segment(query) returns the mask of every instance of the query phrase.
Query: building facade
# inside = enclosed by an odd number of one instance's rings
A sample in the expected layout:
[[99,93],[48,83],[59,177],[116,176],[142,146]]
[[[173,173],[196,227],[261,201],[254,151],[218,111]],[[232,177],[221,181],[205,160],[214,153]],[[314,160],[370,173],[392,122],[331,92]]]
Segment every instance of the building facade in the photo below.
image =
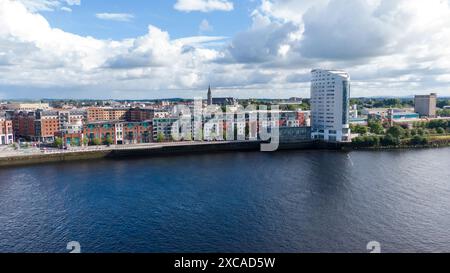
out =
[[421,116],[432,117],[436,117],[437,94],[433,93],[429,95],[416,95],[415,98],[415,112],[419,114]]
[[[89,144],[95,144],[96,141],[98,144],[112,144],[116,145],[129,144],[139,144],[152,142],[153,130],[152,121],[135,122],[117,121],[101,121],[99,122],[91,122],[84,125],[83,133]],[[111,140],[111,143],[107,142]]]
[[56,135],[60,132],[61,126],[60,128],[59,113],[56,111],[36,111],[36,118],[34,128],[35,126],[35,134],[34,139],[41,142],[53,142]]
[[49,110],[50,108],[49,104],[47,103],[13,103],[9,104],[6,104],[6,109],[18,111],[28,111],[45,110]]
[[17,139],[21,138],[30,139],[34,137],[36,133],[35,126],[36,117],[36,113],[34,112],[21,111],[15,113],[13,119],[13,127],[15,138]]
[[125,120],[126,120],[129,109],[120,108],[102,107],[91,107],[87,109],[87,122],[104,121]]
[[165,141],[172,140],[173,125],[180,120],[177,118],[157,118],[153,119],[153,140],[157,142],[160,141]]
[[350,80],[349,74],[343,71],[335,70],[325,70],[318,69],[312,70],[311,95],[311,116],[312,138],[332,142],[346,142],[351,141],[351,135],[349,123]]
[[127,121],[136,122],[144,121],[148,120],[152,120],[155,116],[155,110],[152,108],[131,108],[127,113],[126,119]]
[[8,145],[13,143],[14,142],[14,138],[13,123],[11,120],[7,120],[6,118],[0,117],[0,145]]

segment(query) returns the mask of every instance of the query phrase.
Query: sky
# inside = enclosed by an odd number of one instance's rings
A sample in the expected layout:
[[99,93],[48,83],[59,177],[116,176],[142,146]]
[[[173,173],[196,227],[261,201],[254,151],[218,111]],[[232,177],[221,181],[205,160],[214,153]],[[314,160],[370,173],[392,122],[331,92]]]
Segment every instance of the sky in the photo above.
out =
[[239,98],[274,98],[309,97],[311,69],[317,68],[346,70],[352,77],[352,96],[406,96],[435,92],[442,96],[450,96],[450,0],[203,0],[170,0],[158,1],[136,0],[0,0],[0,99],[38,99],[42,98],[69,99],[123,99],[184,98],[205,97],[208,85],[212,86],[214,96],[231,96]]

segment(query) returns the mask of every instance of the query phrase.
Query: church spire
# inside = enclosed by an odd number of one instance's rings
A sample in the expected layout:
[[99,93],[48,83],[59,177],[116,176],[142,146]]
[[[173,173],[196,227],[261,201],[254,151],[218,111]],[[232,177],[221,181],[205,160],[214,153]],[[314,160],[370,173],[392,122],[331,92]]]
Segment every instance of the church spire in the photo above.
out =
[[210,84],[208,88],[207,99],[207,103],[208,105],[212,105],[212,95],[211,88]]

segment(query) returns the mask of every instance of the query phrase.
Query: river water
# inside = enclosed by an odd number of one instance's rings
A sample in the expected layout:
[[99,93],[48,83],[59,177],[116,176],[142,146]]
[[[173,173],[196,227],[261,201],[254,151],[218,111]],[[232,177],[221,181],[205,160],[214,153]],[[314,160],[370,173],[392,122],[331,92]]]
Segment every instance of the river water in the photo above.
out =
[[369,241],[379,241],[382,252],[450,252],[450,148],[434,149],[372,152],[292,151],[273,153],[247,152],[119,160],[102,160],[38,165],[0,169],[0,252],[66,252],[67,242],[78,241],[83,252],[367,252],[366,246]]

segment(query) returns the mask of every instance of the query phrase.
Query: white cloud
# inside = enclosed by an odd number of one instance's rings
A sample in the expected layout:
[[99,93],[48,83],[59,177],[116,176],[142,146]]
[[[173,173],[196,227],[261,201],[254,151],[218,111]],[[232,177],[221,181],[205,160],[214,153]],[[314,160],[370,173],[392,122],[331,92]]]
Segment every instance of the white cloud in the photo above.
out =
[[178,0],[173,7],[177,10],[187,12],[198,11],[202,12],[221,11],[230,11],[234,9],[234,5],[231,1],[225,0]]
[[65,10],[63,9],[63,5],[67,5],[72,6],[81,4],[81,0],[14,0],[20,2],[31,11],[35,12],[40,11],[53,11],[59,8],[61,8],[61,10]]
[[65,0],[67,4],[71,6],[75,5],[79,5],[81,4],[81,0]]
[[[174,92],[193,94],[192,90],[202,90],[209,83],[219,87],[218,94],[225,95],[280,97],[309,95],[309,69],[318,67],[347,69],[351,74],[353,81],[353,94],[358,95],[407,95],[432,91],[449,95],[450,55],[450,9],[448,1],[438,0],[307,0],[303,1],[285,0],[261,0],[261,5],[251,14],[252,26],[231,38],[201,36],[172,39],[169,33],[155,26],[149,26],[147,33],[139,37],[122,40],[103,40],[74,34],[52,27],[46,19],[35,10],[24,6],[22,1],[0,0],[0,88],[4,95],[11,86],[28,90],[63,89],[74,96],[117,97],[167,97]],[[65,1],[57,1],[64,4],[52,8],[60,8],[69,3]],[[79,93],[69,90],[84,90]],[[53,7],[47,2],[47,8]]]
[[61,7],[61,10],[67,12],[72,12],[72,9],[68,7]]
[[[224,56],[223,62],[253,63],[253,67],[276,68],[286,75],[286,79],[293,80],[291,69],[301,70],[301,75],[307,75],[310,68],[319,67],[348,69],[356,81],[354,90],[357,94],[372,95],[385,94],[396,95],[412,94],[417,90],[441,87],[441,92],[449,92],[448,86],[436,85],[440,74],[450,75],[450,50],[447,46],[450,42],[450,9],[448,0],[432,0],[428,1],[414,0],[309,0],[302,1],[287,0],[261,0],[261,5],[252,13],[253,27],[235,36]],[[387,83],[380,86],[373,85],[378,81]]]
[[98,19],[105,20],[118,21],[122,22],[126,22],[131,21],[134,17],[134,15],[126,13],[97,13],[96,16]]
[[209,22],[208,20],[204,19],[203,19],[200,24],[199,27],[199,32],[201,33],[213,31],[214,28],[213,27]]
[[[21,86],[25,85],[31,88],[70,88],[77,89],[81,86],[99,86],[98,91],[108,89],[122,90],[126,93],[135,90],[183,89],[200,87],[207,82],[207,76],[205,72],[209,73],[219,52],[207,47],[208,42],[222,41],[225,37],[189,37],[181,39],[171,39],[168,33],[154,26],[149,26],[148,33],[140,37],[120,41],[108,40],[103,40],[71,34],[50,26],[47,20],[39,14],[31,12],[18,2],[6,0],[1,0],[0,5],[0,61],[3,67],[0,71],[0,86]],[[112,93],[106,90],[103,95]]]

